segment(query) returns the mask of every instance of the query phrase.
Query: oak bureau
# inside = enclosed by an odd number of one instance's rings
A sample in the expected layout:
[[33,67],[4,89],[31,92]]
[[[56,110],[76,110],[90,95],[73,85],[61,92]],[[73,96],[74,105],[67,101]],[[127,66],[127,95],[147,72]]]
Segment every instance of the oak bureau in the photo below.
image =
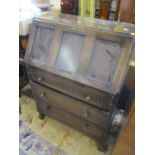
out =
[[125,23],[121,23],[96,19],[55,13],[49,13],[35,18],[34,17],[31,31],[25,58],[25,62],[27,65],[27,70],[33,94],[36,101],[37,109],[40,114],[40,118],[42,118],[46,115],[50,116],[80,131],[96,140],[101,148],[104,148],[113,115],[113,112],[117,103],[117,99],[128,69],[130,57],[134,49],[134,25]]

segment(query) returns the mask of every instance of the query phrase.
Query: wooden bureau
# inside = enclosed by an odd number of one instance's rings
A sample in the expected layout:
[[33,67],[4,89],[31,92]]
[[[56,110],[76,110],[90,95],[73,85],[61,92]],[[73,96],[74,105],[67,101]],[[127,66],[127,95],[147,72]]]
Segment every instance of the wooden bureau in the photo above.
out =
[[25,59],[25,63],[27,64],[27,71],[33,94],[36,101],[37,109],[40,114],[40,118],[44,118],[45,115],[51,116],[60,121],[70,126],[95,139],[98,142],[100,150],[105,148],[106,140],[110,126],[113,117],[113,113],[117,103],[117,99],[128,69],[128,64],[131,54],[134,49],[134,25],[122,23],[113,22],[90,18],[60,14],[50,13],[49,14],[34,18]]

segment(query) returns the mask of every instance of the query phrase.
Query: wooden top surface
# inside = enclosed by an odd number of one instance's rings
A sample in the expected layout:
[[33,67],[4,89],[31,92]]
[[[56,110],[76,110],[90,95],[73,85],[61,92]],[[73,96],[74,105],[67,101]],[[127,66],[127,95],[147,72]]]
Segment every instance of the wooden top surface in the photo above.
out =
[[109,31],[113,33],[118,33],[131,36],[132,37],[134,37],[135,33],[135,28],[134,24],[128,23],[119,22],[104,20],[94,18],[86,17],[76,16],[72,15],[62,14],[51,12],[48,13],[44,15],[42,15],[38,17],[34,18],[34,20],[46,20],[48,22],[55,23],[64,24],[72,26],[78,26],[85,27],[102,30],[103,31]]

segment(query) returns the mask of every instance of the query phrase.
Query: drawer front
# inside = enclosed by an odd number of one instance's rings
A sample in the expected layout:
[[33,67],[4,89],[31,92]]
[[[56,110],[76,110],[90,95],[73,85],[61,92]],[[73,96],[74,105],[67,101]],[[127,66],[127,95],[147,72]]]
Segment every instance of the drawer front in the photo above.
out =
[[108,111],[110,111],[113,106],[112,103],[113,101],[112,96],[106,93],[98,91],[94,89],[86,87],[83,85],[76,82],[70,81],[68,80],[55,75],[50,74],[46,72],[39,70],[35,68],[30,67],[29,70],[31,79],[35,81],[45,85],[51,88],[55,89],[64,93],[72,96],[83,101],[91,104],[98,107]]
[[38,111],[40,111],[47,115],[51,116],[63,122],[68,124],[74,128],[78,129],[82,131],[88,135],[95,138],[96,139],[102,139],[100,138],[104,137],[105,133],[106,130],[102,128],[100,128],[91,123],[81,119],[80,118],[65,111],[63,111],[63,110],[52,105],[45,102],[41,102],[40,100],[36,100],[37,104]]
[[110,116],[110,114],[108,113],[93,107],[87,104],[73,98],[58,92],[52,90],[39,85],[31,82],[32,90],[35,97],[39,98],[42,100],[52,104],[57,107],[65,110],[81,118],[89,121],[101,127],[106,127]]

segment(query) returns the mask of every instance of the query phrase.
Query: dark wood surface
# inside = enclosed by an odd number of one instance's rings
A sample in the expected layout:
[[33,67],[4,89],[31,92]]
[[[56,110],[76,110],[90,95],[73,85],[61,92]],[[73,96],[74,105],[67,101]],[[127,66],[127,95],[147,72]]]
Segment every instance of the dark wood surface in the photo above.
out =
[[55,91],[54,90],[43,87],[35,83],[31,82],[31,85],[34,96],[35,96],[39,99],[46,102],[50,103],[55,106],[63,109],[64,110],[69,112],[80,117],[97,125],[104,128],[106,127],[109,121],[110,117],[110,112],[106,112],[97,108],[95,108],[87,104],[63,94]]
[[135,0],[121,0],[118,12],[118,20],[122,22],[134,23],[135,9]]
[[108,0],[101,0],[100,3],[99,17],[101,19],[103,19],[108,20],[110,7],[110,1]]
[[24,58],[27,45],[28,41],[28,35],[24,36],[19,36],[19,91],[21,96],[22,89],[24,86],[28,84],[28,80],[27,73],[25,66]]
[[33,98],[32,91],[32,90],[29,83],[28,82],[25,86],[20,89],[20,95],[24,95],[29,97],[32,98]]
[[20,60],[19,67],[19,89],[23,88],[27,83],[28,85],[28,80],[27,73],[24,62]]
[[29,71],[31,79],[36,82],[46,86],[53,89],[57,90],[66,94],[74,97],[88,103],[92,104],[92,105],[107,111],[110,111],[113,107],[113,102],[114,96],[109,94],[108,93],[99,91],[93,88],[87,87],[86,86],[76,82],[74,82],[70,80],[65,79],[59,76],[54,75],[44,71],[38,69],[33,67],[29,67],[28,71]]
[[114,149],[112,153],[112,155],[135,155],[135,105],[134,100],[131,101],[134,103],[131,103],[132,105],[128,114],[127,121],[125,125],[125,126],[120,133],[120,134],[116,142]]
[[61,0],[61,12],[66,14],[77,15],[78,15],[79,11],[79,0]]
[[[105,145],[106,139],[111,123],[117,97],[116,97],[120,90],[127,71],[129,59],[134,47],[134,36],[130,34],[134,29],[133,25],[127,24],[122,25],[114,22],[91,19],[74,16],[54,14],[49,13],[45,16],[34,18],[25,59],[27,66],[28,75],[31,82],[32,92],[37,102],[38,111],[42,114],[52,116],[67,123],[91,136],[96,138],[99,143],[100,140],[100,146]],[[66,62],[70,61],[69,65],[61,64],[65,60]],[[61,53],[60,58],[60,64],[58,63],[59,53]],[[68,52],[64,54],[59,51],[63,50],[62,51]],[[128,28],[128,33],[123,29]],[[80,51],[80,55],[75,55]],[[67,39],[63,37],[67,35]],[[93,56],[95,52],[97,55]],[[90,65],[92,68],[89,69]]]
[[[115,95],[120,89],[123,81],[125,77],[126,71],[128,67],[128,62],[131,54],[134,47],[134,37],[124,31],[120,33],[118,31],[117,33],[112,30],[113,27],[110,25],[114,25],[117,23],[109,22],[111,30],[103,30],[108,24],[101,21],[95,21],[96,27],[92,29],[88,24],[88,26],[81,23],[82,26],[76,25],[77,19],[80,20],[81,17],[77,18],[76,16],[69,16],[61,15],[61,17],[54,19],[56,21],[48,20],[48,21],[43,17],[39,19],[35,19],[33,23],[34,23],[32,27],[31,36],[29,40],[29,45],[27,49],[25,60],[28,64],[46,71],[52,73],[56,74],[68,79],[80,82],[81,83],[93,87],[97,89],[111,93]],[[115,62],[115,65],[110,64],[106,65],[116,67],[115,71],[109,75],[109,81],[100,81],[86,78],[86,73],[88,68],[90,64],[89,63],[93,53],[94,46],[93,46],[89,50],[88,45],[96,45],[95,44],[96,37],[102,39],[98,41],[108,42],[113,49],[115,43],[121,47],[120,51],[120,59],[118,62],[114,59],[108,62],[109,63]],[[85,35],[84,46],[82,47],[82,51],[80,61],[77,71],[73,75],[68,72],[57,69],[55,65],[59,51],[59,48],[61,44],[61,40],[65,32],[69,33],[73,33],[76,35]],[[45,55],[38,55],[45,52],[38,53],[37,58],[33,57],[33,54],[38,51],[37,48],[33,49],[35,40],[41,40],[40,35],[36,35],[36,39],[34,38],[36,34],[42,32],[46,32],[46,37],[43,38],[48,38],[48,35],[52,33],[54,31],[53,41],[47,46],[43,45],[44,44],[48,43],[47,39],[43,40],[42,44],[40,41],[41,46],[45,49],[51,48],[54,50],[45,50],[50,52],[46,52]],[[111,73],[109,71],[110,67],[106,67],[103,69],[104,75]],[[81,21],[87,21],[87,18],[82,18]],[[127,25],[130,30],[132,29],[132,25]],[[51,17],[47,15],[47,19]],[[120,23],[120,25],[115,25],[118,26],[122,27]],[[43,26],[44,31],[41,30]],[[57,23],[58,18],[60,20]],[[112,58],[116,58],[113,55]],[[62,20],[60,24],[59,22]],[[40,27],[40,29],[37,28]],[[102,27],[102,29],[99,28]]]
[[106,129],[98,127],[95,125],[85,120],[80,118],[75,115],[72,114],[65,111],[60,108],[56,107],[49,103],[45,102],[41,102],[40,100],[36,100],[37,107],[40,112],[48,116],[51,116],[57,119],[66,124],[66,123],[70,125],[70,126],[83,132],[87,135],[94,137],[94,138],[99,140],[102,139],[103,136],[104,138],[105,130]]

